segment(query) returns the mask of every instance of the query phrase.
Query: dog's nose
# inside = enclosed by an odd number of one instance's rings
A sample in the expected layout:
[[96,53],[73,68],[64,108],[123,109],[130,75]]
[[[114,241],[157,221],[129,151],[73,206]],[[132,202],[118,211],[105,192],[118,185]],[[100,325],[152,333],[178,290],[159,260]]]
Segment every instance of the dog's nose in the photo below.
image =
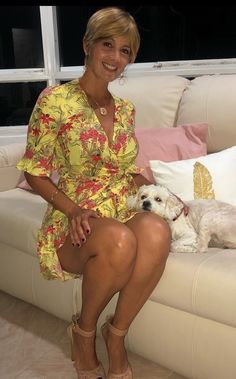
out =
[[149,211],[151,210],[151,202],[148,200],[144,200],[146,201],[143,201],[142,207],[144,210]]

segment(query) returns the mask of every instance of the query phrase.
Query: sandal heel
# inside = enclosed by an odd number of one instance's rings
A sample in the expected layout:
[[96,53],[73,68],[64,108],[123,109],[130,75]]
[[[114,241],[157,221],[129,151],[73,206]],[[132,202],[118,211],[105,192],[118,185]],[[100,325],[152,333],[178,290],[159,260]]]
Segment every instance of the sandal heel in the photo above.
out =
[[106,377],[104,369],[101,363],[99,361],[99,365],[94,369],[90,370],[83,370],[79,368],[75,361],[75,355],[76,357],[75,350],[74,337],[73,333],[77,333],[82,336],[88,338],[94,338],[96,333],[96,330],[90,331],[85,331],[80,328],[78,324],[79,316],[79,314],[77,314],[72,317],[72,323],[68,326],[67,331],[67,333],[69,337],[71,345],[71,360],[75,362],[74,365],[75,368],[77,373],[78,379],[106,379]]
[[[128,331],[128,329],[122,330],[118,329],[111,324],[113,317],[113,315],[109,315],[111,316],[108,316],[106,322],[102,325],[101,329],[101,333],[106,343],[105,334],[106,329],[110,331],[109,332],[117,336],[118,336],[122,337],[126,335]],[[107,379],[133,379],[133,375],[131,367],[129,363],[128,364],[127,368],[123,373],[119,374],[115,374],[109,371],[108,372]]]

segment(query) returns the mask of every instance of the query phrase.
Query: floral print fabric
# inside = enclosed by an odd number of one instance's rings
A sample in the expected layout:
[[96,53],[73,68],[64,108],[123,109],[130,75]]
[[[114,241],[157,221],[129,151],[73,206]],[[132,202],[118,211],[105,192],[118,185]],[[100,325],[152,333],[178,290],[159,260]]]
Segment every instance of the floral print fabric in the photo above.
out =
[[[132,175],[141,172],[134,163],[138,150],[137,142],[134,132],[134,107],[130,101],[113,96],[115,105],[113,138],[110,143],[94,111],[90,106],[85,93],[81,88],[77,79],[65,84],[46,88],[39,96],[30,119],[28,130],[26,151],[23,157],[17,165],[18,169],[23,170],[35,176],[50,176],[53,170],[57,170],[59,174],[58,188],[81,207],[97,210],[102,216],[114,218],[124,223],[135,214],[126,208],[126,198],[137,189]],[[63,271],[59,262],[56,251],[63,244],[68,233],[68,219],[63,213],[55,209],[49,204],[38,235],[37,248],[40,264],[41,272],[46,279],[56,279],[65,280],[76,277],[76,275]]]

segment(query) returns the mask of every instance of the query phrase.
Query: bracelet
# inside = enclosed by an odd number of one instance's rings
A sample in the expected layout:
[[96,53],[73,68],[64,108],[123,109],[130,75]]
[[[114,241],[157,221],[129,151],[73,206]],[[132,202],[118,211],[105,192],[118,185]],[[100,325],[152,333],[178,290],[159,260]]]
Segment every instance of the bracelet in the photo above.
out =
[[52,193],[50,200],[53,204],[55,196],[59,193],[59,190],[57,189],[55,189]]

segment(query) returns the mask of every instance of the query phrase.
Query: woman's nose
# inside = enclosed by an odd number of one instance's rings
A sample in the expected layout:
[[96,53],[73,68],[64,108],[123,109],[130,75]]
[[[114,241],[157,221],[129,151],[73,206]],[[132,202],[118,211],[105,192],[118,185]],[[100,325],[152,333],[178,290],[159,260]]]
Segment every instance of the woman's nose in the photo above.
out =
[[111,53],[111,55],[114,60],[115,62],[116,60],[116,62],[120,60],[121,54],[119,50],[118,49],[114,49]]

